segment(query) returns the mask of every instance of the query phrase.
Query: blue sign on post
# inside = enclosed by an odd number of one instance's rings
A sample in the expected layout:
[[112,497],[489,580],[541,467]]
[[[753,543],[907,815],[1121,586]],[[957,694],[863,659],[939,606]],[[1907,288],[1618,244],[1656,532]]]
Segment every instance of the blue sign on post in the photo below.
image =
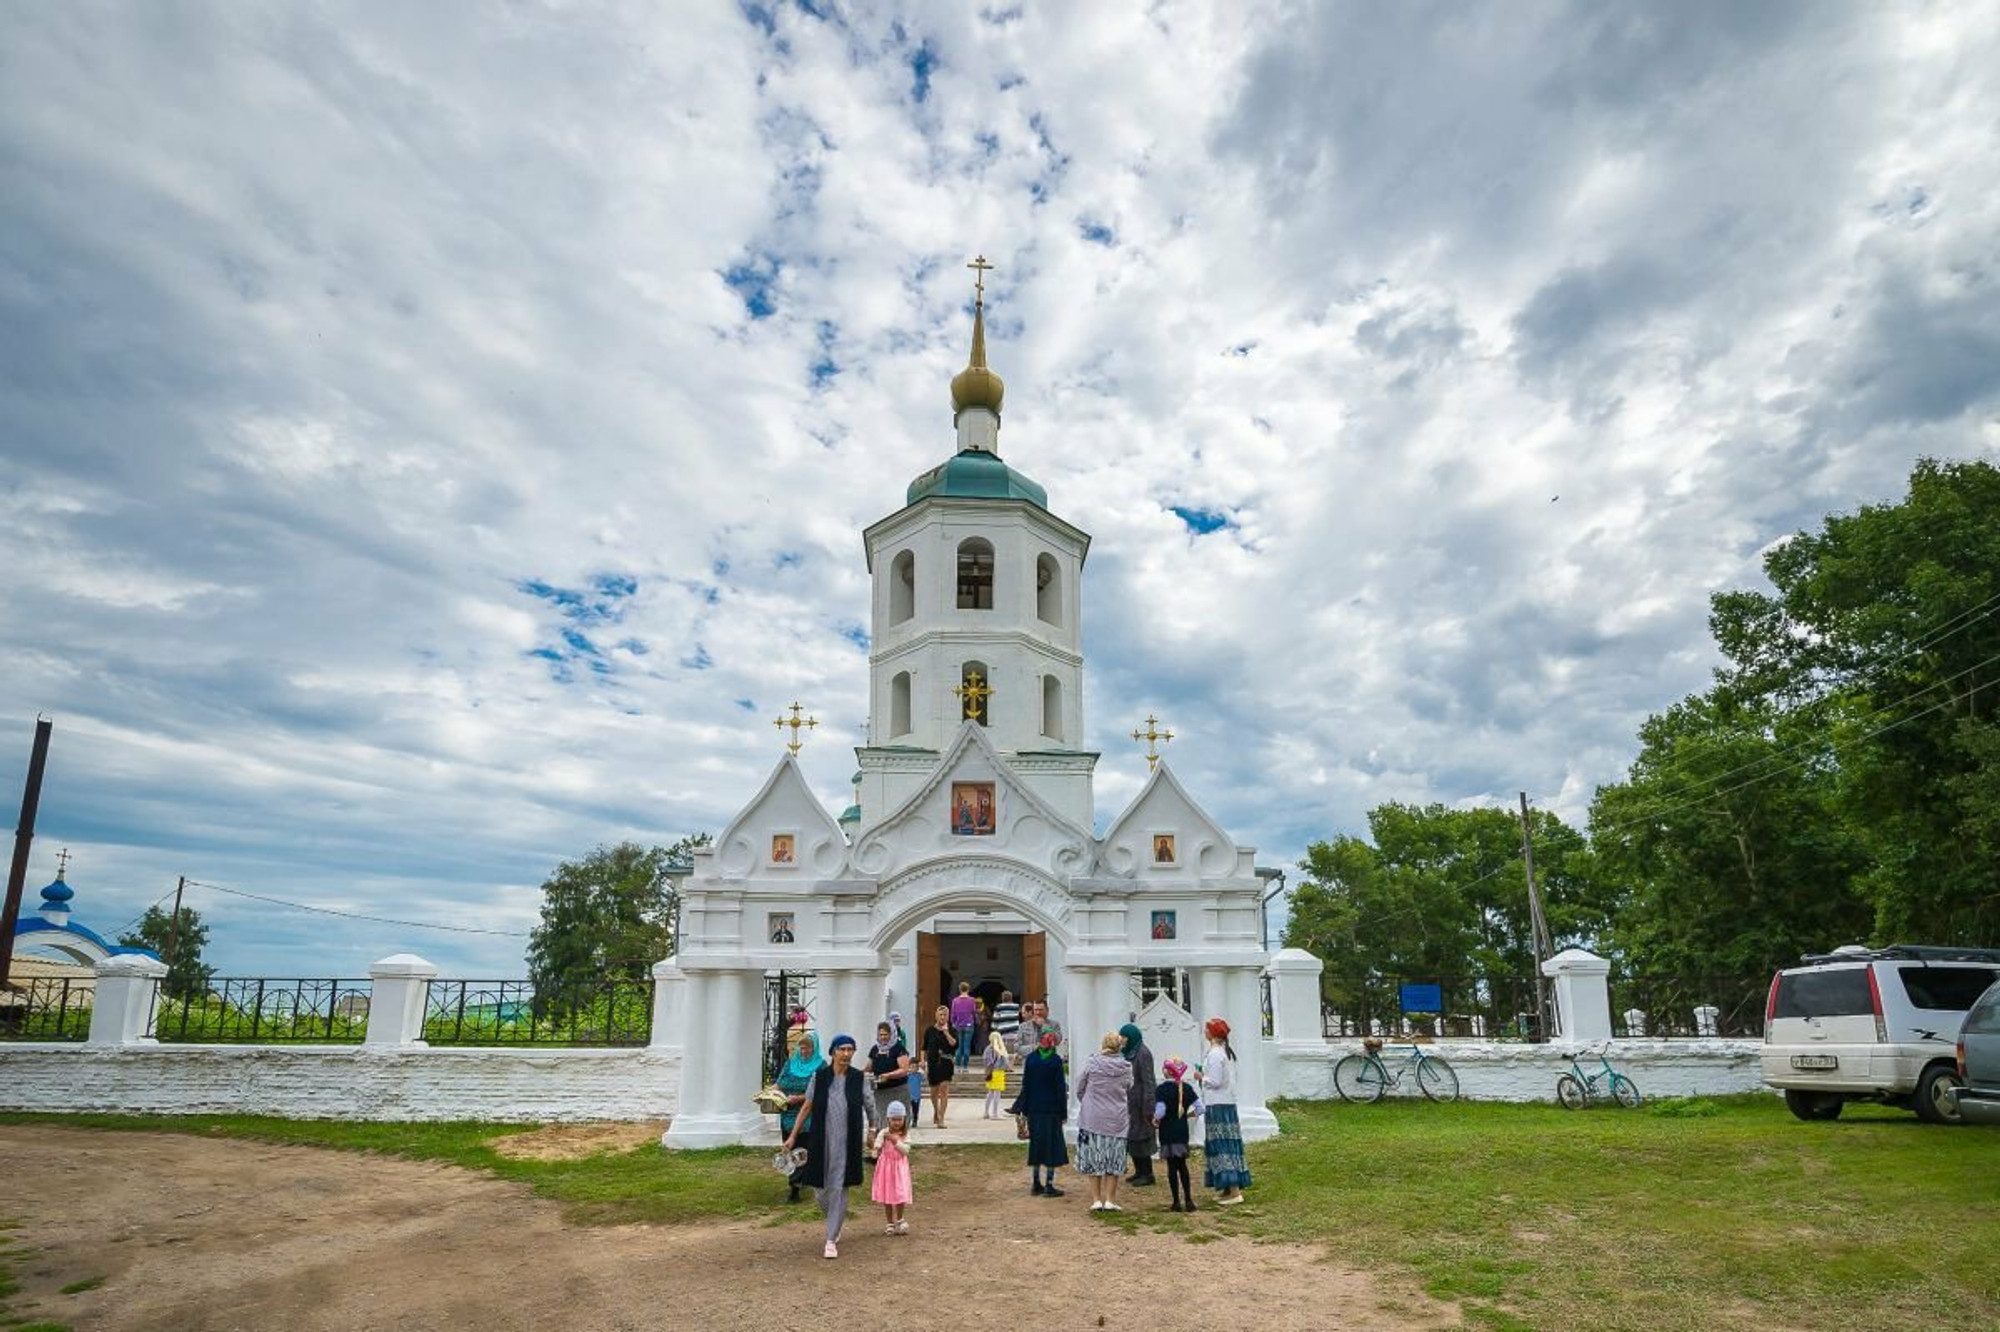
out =
[[1419,1014],[1439,1014],[1442,1010],[1442,987],[1440,983],[1405,983],[1400,986],[1402,1010],[1406,1013]]

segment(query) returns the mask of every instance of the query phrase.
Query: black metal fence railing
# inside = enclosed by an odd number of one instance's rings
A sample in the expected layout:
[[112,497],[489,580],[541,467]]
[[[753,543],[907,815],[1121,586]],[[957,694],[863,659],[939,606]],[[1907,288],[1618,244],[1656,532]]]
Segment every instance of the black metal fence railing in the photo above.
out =
[[569,989],[538,991],[533,982],[524,980],[432,980],[428,983],[423,1038],[430,1045],[487,1046],[644,1046],[652,1040],[653,980],[607,979]]
[[1716,1038],[1758,1039],[1762,1037],[1770,976],[1689,978],[1615,975],[1609,980],[1613,1030],[1619,1038]]
[[[763,1010],[763,1033],[760,1045],[763,1081],[767,1084],[774,1082],[791,1052],[791,1035],[800,1014],[804,1014],[809,1024],[813,1020],[816,991],[816,974],[811,972],[770,972],[766,974]],[[831,1040],[831,1033],[821,1033],[821,1041]]]
[[303,1043],[336,1044],[361,1042],[366,1034],[372,983],[364,979],[312,978],[214,978],[199,997],[174,997],[162,994],[146,1034],[164,1043]]
[[84,1041],[88,1036],[95,990],[95,978],[67,977],[40,977],[14,981],[0,991],[0,1039],[23,1041]]
[[1344,1040],[1375,1036],[1391,1040],[1415,1036],[1496,1040],[1532,1040],[1537,1036],[1534,980],[1525,976],[1492,976],[1484,977],[1385,977],[1327,978],[1322,981],[1322,1033],[1329,1039]]

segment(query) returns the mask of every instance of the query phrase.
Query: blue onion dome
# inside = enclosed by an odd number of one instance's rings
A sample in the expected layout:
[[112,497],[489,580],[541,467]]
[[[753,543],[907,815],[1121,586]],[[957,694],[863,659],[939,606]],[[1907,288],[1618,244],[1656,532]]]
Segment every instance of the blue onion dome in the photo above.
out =
[[41,899],[44,904],[52,906],[66,906],[74,897],[74,890],[60,876],[41,890]]

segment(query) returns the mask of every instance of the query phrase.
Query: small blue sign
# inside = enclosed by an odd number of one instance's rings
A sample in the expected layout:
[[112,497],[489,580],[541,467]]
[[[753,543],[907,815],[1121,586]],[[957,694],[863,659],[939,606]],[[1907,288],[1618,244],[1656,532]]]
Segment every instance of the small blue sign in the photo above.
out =
[[1405,983],[1400,986],[1402,1010],[1406,1013],[1425,1014],[1439,1014],[1442,1010],[1442,986],[1438,983]]

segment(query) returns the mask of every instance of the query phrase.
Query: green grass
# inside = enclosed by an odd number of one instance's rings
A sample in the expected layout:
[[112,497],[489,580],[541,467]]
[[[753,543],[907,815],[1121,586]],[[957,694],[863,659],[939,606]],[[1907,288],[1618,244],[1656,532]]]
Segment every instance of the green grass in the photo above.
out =
[[1800,1124],[1773,1098],[1758,1096],[1659,1105],[1636,1112],[1465,1103],[1299,1104],[1278,1107],[1286,1135],[1252,1150],[1252,1201],[1238,1210],[1205,1209],[1192,1219],[1137,1212],[1144,1222],[1326,1245],[1346,1265],[1405,1269],[1436,1297],[1458,1301],[1475,1325],[1509,1328],[1813,1327],[1817,1332],[1919,1325],[2000,1326],[2000,1133],[1924,1126],[1907,1113],[1851,1108],[1841,1122]]
[[107,1279],[101,1275],[72,1282],[63,1286],[59,1290],[59,1294],[70,1295],[84,1293],[101,1287]]
[[[1233,1235],[1319,1245],[1340,1264],[1402,1276],[1434,1297],[1457,1303],[1471,1327],[1505,1332],[1682,1328],[1806,1328],[1826,1332],[1913,1326],[2000,1327],[2000,1131],[1927,1127],[1907,1113],[1851,1107],[1839,1122],[1795,1122],[1773,1097],[1657,1103],[1640,1111],[1400,1101],[1368,1106],[1318,1103],[1279,1105],[1285,1136],[1250,1149],[1256,1182],[1246,1206],[1182,1216],[1155,1209],[1155,1194],[1101,1224],[1169,1229],[1198,1244]],[[665,1154],[653,1147],[553,1163],[502,1158],[488,1141],[522,1126],[306,1122],[241,1116],[160,1117],[4,1114],[0,1122],[179,1132],[378,1152],[474,1168],[526,1183],[583,1223],[677,1222],[760,1215],[779,1225],[803,1214],[784,1206],[763,1152],[745,1149]],[[1018,1149],[962,1147],[928,1152],[921,1189],[939,1191],[988,1171],[1019,1169]]]

